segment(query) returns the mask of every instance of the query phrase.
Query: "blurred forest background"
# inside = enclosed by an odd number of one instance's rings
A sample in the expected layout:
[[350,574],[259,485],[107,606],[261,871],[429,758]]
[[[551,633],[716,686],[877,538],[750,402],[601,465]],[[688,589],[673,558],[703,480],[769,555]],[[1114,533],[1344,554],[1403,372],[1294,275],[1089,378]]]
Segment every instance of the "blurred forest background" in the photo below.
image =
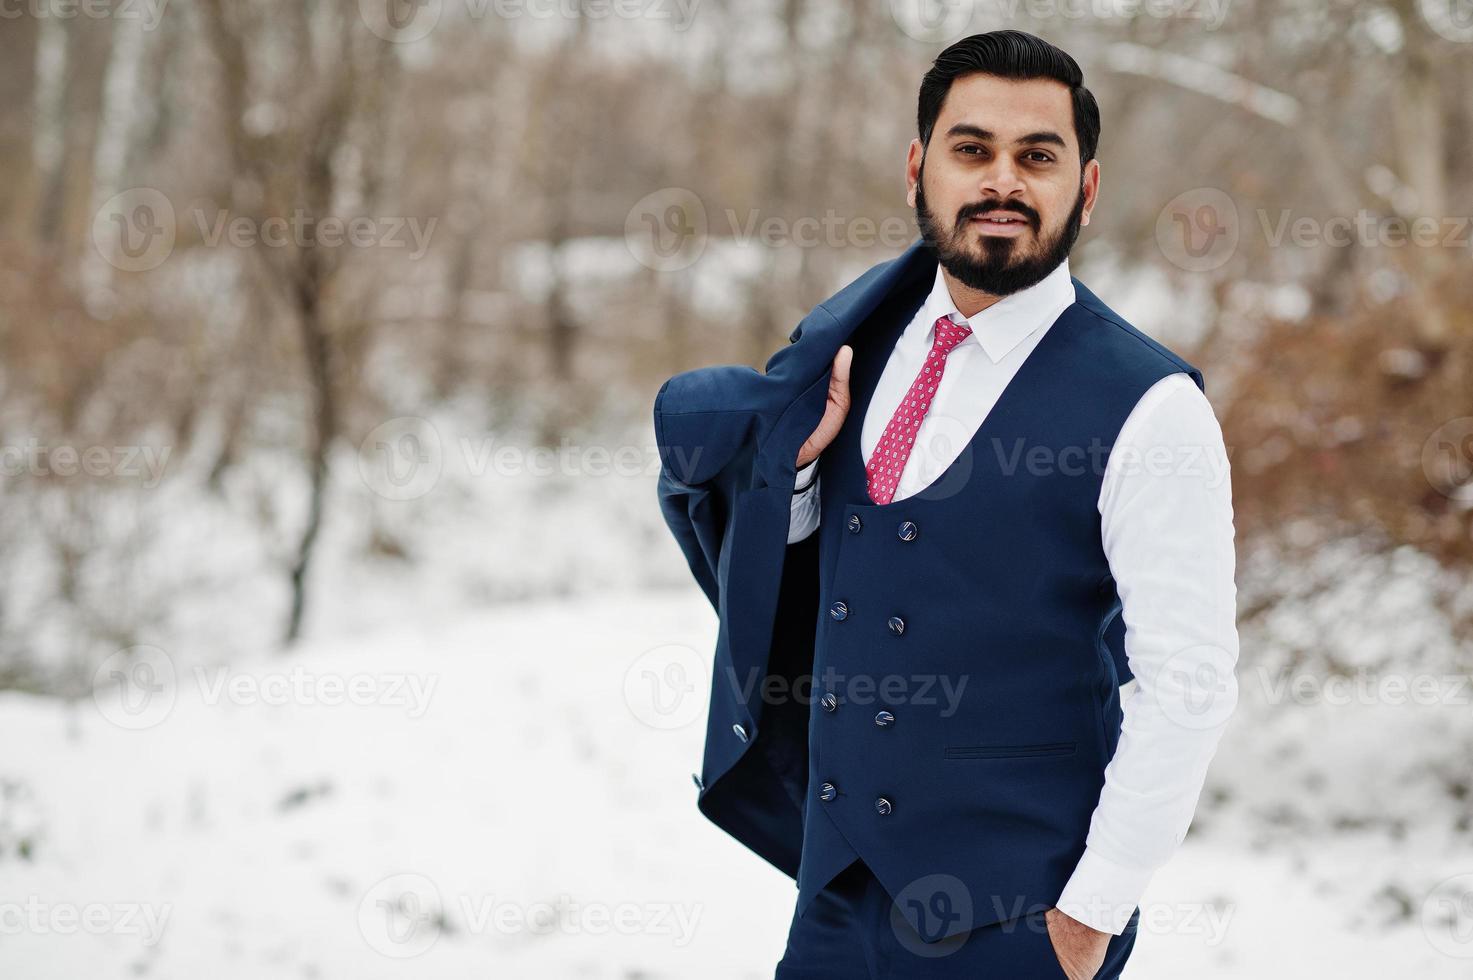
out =
[[[1403,858],[1345,883],[1337,926],[1415,929],[1436,879],[1473,869],[1472,695],[1444,682],[1435,703],[1288,704],[1282,678],[1467,678],[1473,655],[1473,10],[1465,0],[1178,0],[1158,2],[807,0],[510,3],[476,0],[17,0],[0,8],[0,536],[1,712],[89,702],[100,665],[143,648],[166,650],[174,666],[302,657],[312,642],[346,643],[484,610],[542,609],[541,650],[592,600],[694,592],[655,505],[650,404],[661,380],[711,362],[761,365],[814,303],[916,237],[902,176],[920,78],[937,52],[963,34],[1009,26],[1040,33],[1078,58],[1103,109],[1101,205],[1071,259],[1075,274],[1122,314],[1202,367],[1232,454],[1247,724],[1215,770],[1193,838],[1220,832],[1259,849],[1332,837],[1353,842],[1326,863],[1342,870],[1412,841],[1427,863]],[[0,863],[46,860],[50,799],[43,770],[0,770]]]

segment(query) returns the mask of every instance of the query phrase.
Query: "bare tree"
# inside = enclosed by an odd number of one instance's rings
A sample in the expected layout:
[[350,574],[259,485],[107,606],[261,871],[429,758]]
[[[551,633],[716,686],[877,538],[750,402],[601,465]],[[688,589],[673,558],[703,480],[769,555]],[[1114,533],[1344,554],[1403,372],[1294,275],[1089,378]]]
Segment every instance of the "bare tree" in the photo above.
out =
[[[54,22],[51,26],[64,33],[63,81],[55,119],[46,120],[46,125],[58,132],[58,150],[43,176],[37,222],[40,241],[68,252],[75,251],[91,229],[94,160],[102,114],[104,91],[114,32],[114,22],[111,18],[78,17]],[[16,24],[29,23],[30,17],[7,21],[7,33]]]
[[40,34],[40,20],[30,17],[23,17],[7,23],[5,30],[0,32],[0,89],[7,94],[0,106],[0,172],[5,178],[0,184],[0,228],[7,228],[15,238],[22,238],[20,231],[28,219],[27,212],[34,194],[34,155],[37,51]]
[[[321,14],[327,21],[322,35],[333,39],[322,55],[314,47],[314,27],[307,7],[293,2],[273,6],[286,18],[287,30],[277,34],[260,10],[255,17],[220,0],[204,0],[201,6],[207,38],[218,65],[224,124],[235,174],[228,187],[232,209],[261,221],[272,215],[290,215],[309,232],[286,248],[250,249],[295,324],[309,406],[304,452],[309,474],[307,512],[288,571],[292,601],[283,639],[290,645],[300,638],[305,617],[308,578],[323,519],[330,481],[329,454],[340,432],[342,366],[337,362],[344,337],[335,336],[331,294],[343,260],[339,250],[322,247],[313,229],[331,215],[344,190],[336,165],[340,152],[353,145],[354,129],[382,110],[381,90],[390,84],[395,61],[387,55],[386,41],[371,35],[354,15],[351,4],[334,3]],[[291,65],[293,108],[288,121],[268,139],[253,134],[247,125],[247,107],[273,83],[252,72],[247,48],[276,43]]]

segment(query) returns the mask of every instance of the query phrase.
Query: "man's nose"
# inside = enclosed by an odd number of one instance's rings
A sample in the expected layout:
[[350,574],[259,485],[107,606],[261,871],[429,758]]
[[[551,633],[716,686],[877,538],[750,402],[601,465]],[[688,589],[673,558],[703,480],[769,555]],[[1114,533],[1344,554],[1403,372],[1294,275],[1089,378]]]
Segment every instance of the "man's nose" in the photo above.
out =
[[999,156],[989,164],[979,178],[978,190],[986,197],[993,197],[1003,199],[1021,194],[1024,188],[1018,169],[1011,160]]

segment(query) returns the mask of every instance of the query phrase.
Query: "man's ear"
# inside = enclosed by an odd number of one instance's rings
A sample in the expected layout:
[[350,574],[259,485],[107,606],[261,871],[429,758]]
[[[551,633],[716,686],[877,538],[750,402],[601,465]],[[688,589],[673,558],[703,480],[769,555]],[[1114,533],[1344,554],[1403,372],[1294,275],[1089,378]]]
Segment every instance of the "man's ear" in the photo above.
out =
[[908,146],[905,172],[906,182],[906,197],[908,206],[914,208],[916,204],[915,191],[919,178],[919,171],[924,158],[925,148],[918,138],[913,138]]
[[1094,208],[1098,198],[1100,178],[1100,165],[1098,159],[1092,159],[1086,163],[1082,175],[1082,190],[1085,200],[1081,220],[1081,225],[1089,225],[1091,212]]

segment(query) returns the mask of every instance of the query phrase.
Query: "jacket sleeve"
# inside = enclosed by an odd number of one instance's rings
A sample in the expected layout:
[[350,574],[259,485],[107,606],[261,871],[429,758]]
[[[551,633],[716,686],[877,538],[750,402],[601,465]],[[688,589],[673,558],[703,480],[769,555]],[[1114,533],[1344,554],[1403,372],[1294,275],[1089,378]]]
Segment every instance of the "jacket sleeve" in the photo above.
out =
[[781,391],[768,377],[745,365],[716,365],[679,373],[664,382],[654,401],[653,420],[660,461],[658,492],[662,514],[687,560],[694,577],[714,607],[720,610],[721,556],[739,490],[749,486],[760,434],[774,419],[773,391]]
[[694,577],[714,608],[720,609],[720,558],[731,502],[720,473],[731,454],[729,427],[718,423],[730,417],[708,411],[708,391],[720,389],[720,369],[707,368],[674,376],[663,384],[654,402],[654,427],[661,466],[658,479],[658,496],[662,515],[684,555]]
[[683,553],[696,580],[714,608],[719,609],[718,565],[725,520],[721,499],[713,480],[699,486],[683,483],[671,473],[669,468],[663,461],[657,485],[662,514]]

